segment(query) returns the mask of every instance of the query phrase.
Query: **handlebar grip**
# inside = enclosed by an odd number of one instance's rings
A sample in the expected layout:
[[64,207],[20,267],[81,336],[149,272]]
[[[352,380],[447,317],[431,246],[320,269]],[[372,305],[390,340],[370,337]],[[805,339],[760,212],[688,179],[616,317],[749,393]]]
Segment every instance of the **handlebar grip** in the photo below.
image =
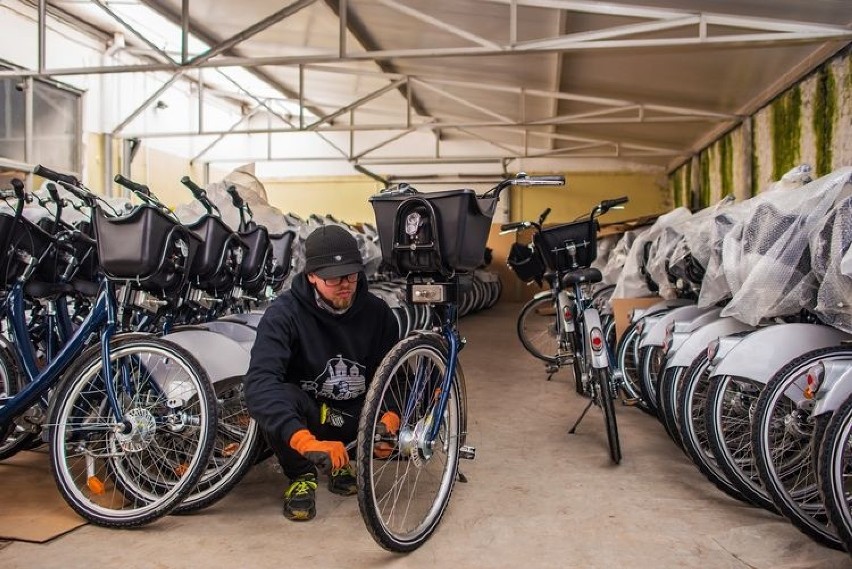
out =
[[206,191],[199,186],[187,176],[183,176],[180,180],[182,184],[186,186],[192,193],[196,199],[202,199],[206,195]]
[[24,183],[20,180],[16,178],[12,178],[10,182],[12,186],[15,197],[19,199],[23,199],[25,192],[25,188]]
[[226,188],[227,192],[232,198],[233,205],[238,208],[242,208],[244,201],[238,193],[234,185],[231,185]]
[[500,231],[510,231],[518,229],[524,227],[524,222],[514,222],[510,223],[500,225]]
[[604,200],[601,204],[601,209],[604,213],[613,207],[629,202],[629,198],[626,196],[610,200]]
[[63,183],[74,186],[79,186],[80,182],[77,178],[71,175],[58,173],[41,165],[37,165],[33,170],[33,174],[55,182]]
[[47,191],[51,199],[58,207],[62,207],[64,204],[63,200],[60,198],[57,187],[54,183],[47,183],[46,186]]
[[142,194],[146,196],[150,196],[150,190],[147,186],[132,181],[125,177],[119,174],[114,177],[114,182],[127,188],[137,193]]
[[544,183],[551,184],[557,184],[561,185],[565,183],[565,177],[561,175],[549,175],[547,176],[537,176],[531,177],[534,179]]

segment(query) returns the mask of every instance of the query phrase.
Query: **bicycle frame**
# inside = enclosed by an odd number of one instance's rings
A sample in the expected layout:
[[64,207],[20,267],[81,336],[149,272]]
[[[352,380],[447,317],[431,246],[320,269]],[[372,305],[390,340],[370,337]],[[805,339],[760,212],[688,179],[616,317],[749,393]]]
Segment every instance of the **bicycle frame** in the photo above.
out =
[[22,355],[21,360],[28,380],[23,389],[12,397],[0,398],[0,429],[4,428],[56,385],[62,374],[76,357],[87,347],[89,338],[94,334],[99,334],[100,340],[104,379],[109,403],[117,420],[121,419],[120,409],[114,388],[109,380],[110,366],[110,342],[116,330],[116,303],[114,297],[114,286],[108,281],[102,280],[93,308],[81,325],[43,369],[39,370],[36,365],[36,360],[32,345],[28,340],[28,333],[24,311],[23,283],[19,282],[14,285],[7,300],[15,344]]

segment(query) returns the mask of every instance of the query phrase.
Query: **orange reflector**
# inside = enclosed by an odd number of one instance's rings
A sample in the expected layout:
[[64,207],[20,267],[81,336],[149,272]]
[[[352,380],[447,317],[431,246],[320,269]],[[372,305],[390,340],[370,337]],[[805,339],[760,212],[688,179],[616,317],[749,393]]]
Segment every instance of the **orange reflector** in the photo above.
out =
[[174,468],[174,470],[175,474],[182,477],[188,470],[188,465],[183,463],[178,465]]
[[105,491],[105,486],[103,482],[99,478],[95,476],[89,476],[87,479],[87,486],[92,493],[96,495],[102,495]]
[[231,457],[238,451],[240,447],[239,443],[234,442],[225,446],[222,452],[223,456],[227,457]]

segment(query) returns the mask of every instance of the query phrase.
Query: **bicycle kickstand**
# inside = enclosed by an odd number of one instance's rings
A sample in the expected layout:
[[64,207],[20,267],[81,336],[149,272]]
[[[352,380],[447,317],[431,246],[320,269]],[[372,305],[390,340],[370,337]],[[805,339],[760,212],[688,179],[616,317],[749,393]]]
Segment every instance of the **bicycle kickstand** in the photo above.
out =
[[575,434],[576,429],[582,420],[583,419],[594,402],[592,398],[589,402],[581,414],[569,431],[569,434]]
[[559,371],[560,367],[558,364],[550,364],[546,365],[546,373],[548,373],[547,381],[550,381],[555,373]]

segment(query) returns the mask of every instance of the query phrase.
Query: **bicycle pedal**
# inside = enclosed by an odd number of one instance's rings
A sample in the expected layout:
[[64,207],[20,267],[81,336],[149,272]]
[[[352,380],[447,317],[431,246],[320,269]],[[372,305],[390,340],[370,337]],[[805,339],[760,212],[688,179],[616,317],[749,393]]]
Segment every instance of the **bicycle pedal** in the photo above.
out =
[[551,375],[555,374],[559,369],[559,366],[554,364],[549,364],[547,365],[546,366],[546,373],[550,374]]
[[641,400],[640,398],[626,398],[622,399],[622,405],[627,406],[633,407],[634,406],[640,405],[642,401]]
[[473,447],[468,445],[460,447],[459,452],[459,458],[469,460],[475,459],[476,449]]

